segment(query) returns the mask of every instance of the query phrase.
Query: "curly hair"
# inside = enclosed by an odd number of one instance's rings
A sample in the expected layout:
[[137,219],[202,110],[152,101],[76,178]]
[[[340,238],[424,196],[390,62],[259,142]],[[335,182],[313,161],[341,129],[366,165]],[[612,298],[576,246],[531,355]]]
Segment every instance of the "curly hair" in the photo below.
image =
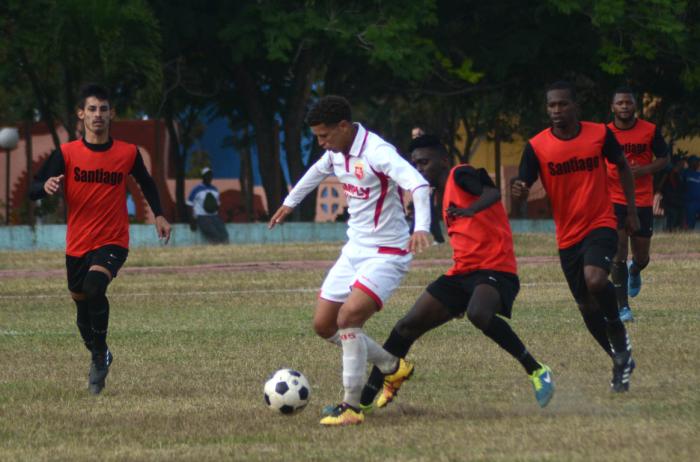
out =
[[344,120],[352,122],[351,108],[349,103],[344,97],[335,95],[329,95],[321,98],[310,108],[305,120],[308,125],[313,127],[320,124],[331,125],[335,125]]
[[423,148],[427,148],[437,153],[442,156],[448,156],[448,153],[445,147],[440,140],[436,135],[429,134],[425,134],[418,137],[412,140],[409,146],[408,152],[410,153],[416,149]]

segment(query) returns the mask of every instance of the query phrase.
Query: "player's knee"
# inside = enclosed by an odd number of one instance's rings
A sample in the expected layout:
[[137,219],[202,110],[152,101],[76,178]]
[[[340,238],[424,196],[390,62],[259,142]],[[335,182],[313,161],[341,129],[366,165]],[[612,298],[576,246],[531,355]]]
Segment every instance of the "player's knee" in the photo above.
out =
[[75,301],[78,302],[86,300],[86,298],[87,298],[85,294],[81,292],[76,292],[70,291],[71,298]]
[[103,297],[106,293],[107,287],[110,281],[109,277],[105,273],[98,271],[89,271],[86,276],[83,283],[83,292],[86,298],[87,299],[92,300]]
[[334,323],[330,323],[323,320],[317,319],[313,319],[313,328],[316,334],[323,339],[327,339],[333,336],[338,330],[338,326]]
[[586,286],[589,292],[596,293],[601,291],[605,289],[609,283],[608,278],[606,273],[602,272],[600,272],[590,275],[586,275],[585,280]]
[[479,329],[483,331],[487,329],[490,323],[493,314],[486,310],[482,310],[477,307],[470,306],[467,310],[467,317],[472,324]]

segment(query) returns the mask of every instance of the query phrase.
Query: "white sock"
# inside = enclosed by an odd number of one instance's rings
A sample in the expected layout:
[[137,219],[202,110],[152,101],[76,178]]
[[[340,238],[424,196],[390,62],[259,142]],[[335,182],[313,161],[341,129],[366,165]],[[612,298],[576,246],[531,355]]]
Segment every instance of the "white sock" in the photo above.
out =
[[367,360],[367,345],[363,338],[364,334],[362,328],[345,328],[338,331],[342,345],[343,353],[343,384],[345,391],[344,402],[354,407],[359,407],[362,388],[364,383]]
[[338,346],[342,346],[340,339],[340,335],[338,331],[336,331],[333,335],[325,339],[327,341],[333,344]]
[[398,363],[398,358],[387,351],[369,336],[363,333],[362,336],[366,344],[367,350],[367,360],[379,368],[382,373],[387,374],[393,373],[397,369]]

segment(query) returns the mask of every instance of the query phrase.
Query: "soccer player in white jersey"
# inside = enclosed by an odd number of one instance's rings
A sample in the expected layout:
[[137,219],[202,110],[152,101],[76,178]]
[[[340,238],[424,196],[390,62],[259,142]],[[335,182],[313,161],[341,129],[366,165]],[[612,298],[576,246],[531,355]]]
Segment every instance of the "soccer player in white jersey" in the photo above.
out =
[[[348,240],[335,264],[326,277],[316,304],[313,323],[316,334],[343,348],[343,384],[345,392],[343,402],[324,411],[325,416],[320,423],[328,426],[361,424],[365,419],[360,405],[360,398],[368,359],[386,374],[409,374],[413,371],[401,371],[407,364],[387,352],[363,331],[363,324],[383,306],[409,269],[413,254],[421,251],[429,245],[430,208],[428,183],[389,143],[352,120],[350,103],[340,96],[327,96],[320,99],[309,111],[306,121],[325,152],[297,183],[269,222],[269,229],[281,223],[310,191],[315,189],[327,175],[335,174],[343,185],[348,204]],[[405,219],[401,195],[401,189],[411,192],[415,208],[415,228],[411,236]]]

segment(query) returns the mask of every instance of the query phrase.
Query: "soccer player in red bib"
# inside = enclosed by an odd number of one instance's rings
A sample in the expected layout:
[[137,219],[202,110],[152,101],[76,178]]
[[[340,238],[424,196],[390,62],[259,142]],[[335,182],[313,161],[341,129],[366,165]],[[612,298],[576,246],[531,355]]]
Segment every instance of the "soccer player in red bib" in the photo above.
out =
[[621,148],[612,132],[603,124],[579,121],[577,115],[576,92],[569,82],[555,82],[546,91],[546,109],[552,125],[528,141],[521,160],[518,179],[511,184],[514,198],[525,199],[531,185],[540,177],[551,203],[562,269],[588,329],[599,344],[613,358],[613,375],[610,388],[615,392],[628,391],[630,376],[635,366],[626,329],[619,317],[614,287],[608,279],[612,259],[617,251],[616,221],[607,184],[606,159],[617,168],[627,204],[626,229],[629,234],[639,231],[639,221],[635,204],[633,176]]
[[108,91],[99,85],[90,84],[82,87],[77,113],[84,126],[84,138],[63,144],[47,160],[34,178],[30,198],[36,200],[63,191],[67,208],[66,260],[68,287],[77,308],[77,326],[92,359],[88,377],[88,387],[91,393],[98,394],[103,390],[113,356],[106,343],[109,317],[109,304],[106,294],[107,287],[127,259],[129,240],[129,224],[126,203],[126,175],[132,175],[139,184],[155,216],[155,225],[159,237],[167,243],[171,231],[169,222],[163,217],[156,185],[146,169],[141,155],[135,145],[112,139],[109,134],[110,122],[114,116]]
[[[635,199],[641,229],[628,237],[624,228],[627,212],[626,197],[620,186],[618,170],[612,165],[608,165],[608,184],[617,218],[618,242],[617,253],[613,259],[611,275],[616,292],[620,318],[624,321],[633,321],[633,315],[629,306],[628,297],[636,297],[641,289],[641,271],[648,265],[651,239],[653,232],[653,174],[665,168],[669,161],[668,149],[660,130],[656,125],[636,117],[637,108],[635,95],[629,87],[620,87],[614,91],[611,107],[615,119],[607,125],[615,135],[622,148],[635,180]],[[632,252],[632,258],[628,265],[628,241]]]
[[[415,341],[425,333],[451,320],[466,315],[470,322],[520,363],[533,382],[536,399],[541,407],[547,406],[553,395],[554,387],[550,368],[540,363],[532,356],[504,318],[510,318],[514,300],[519,290],[519,284],[511,230],[505,210],[500,199],[500,193],[485,170],[463,164],[450,169],[449,155],[439,139],[432,135],[424,135],[413,140],[410,150],[413,164],[436,190],[437,196],[442,198],[442,210],[453,252],[453,266],[425,289],[408,313],[396,323],[384,346],[385,350],[397,357],[404,358]],[[383,383],[383,389],[375,404],[381,408],[393,400],[401,386],[413,373],[413,365],[401,358],[401,366],[394,374],[384,375],[377,367],[373,368],[362,395],[362,406],[370,406]]]

